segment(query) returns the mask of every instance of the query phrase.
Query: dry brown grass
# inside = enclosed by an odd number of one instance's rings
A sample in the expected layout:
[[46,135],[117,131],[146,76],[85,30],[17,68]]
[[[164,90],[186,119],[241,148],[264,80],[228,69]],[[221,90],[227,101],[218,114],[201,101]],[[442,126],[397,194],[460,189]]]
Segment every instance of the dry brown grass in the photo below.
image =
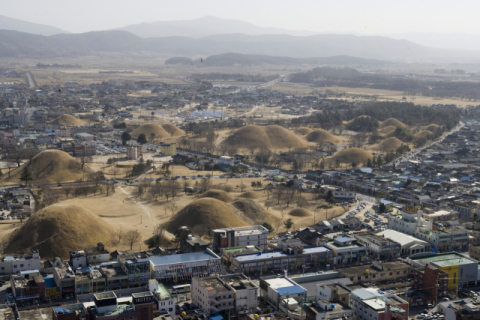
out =
[[379,126],[380,128],[384,128],[387,127],[392,126],[396,128],[397,127],[407,127],[405,124],[398,120],[394,118],[390,118],[380,123]]
[[368,159],[372,159],[373,155],[369,152],[365,150],[358,148],[348,148],[339,152],[330,158],[329,160],[334,162],[337,160],[341,163],[350,163],[354,162],[358,165],[363,164],[361,163],[366,163]]
[[84,121],[73,116],[68,114],[64,114],[49,122],[49,123],[53,125],[66,126],[77,126],[86,125],[85,121]]
[[194,200],[178,212],[166,225],[167,230],[173,233],[176,230],[182,226],[187,226],[191,229],[197,225],[205,225],[209,230],[218,228],[235,227],[239,227],[249,225],[241,219],[223,202],[219,200],[211,198],[204,198],[202,199]]
[[301,135],[305,135],[303,136],[310,134],[312,131],[312,129],[305,127],[300,127],[296,129],[295,132]]
[[396,127],[394,126],[386,126],[384,127],[379,129],[378,131],[381,135],[388,136],[392,134],[393,134],[396,129]]
[[391,137],[382,141],[373,148],[374,149],[384,151],[388,151],[397,150],[403,143],[402,141],[395,137]]
[[431,131],[427,130],[423,130],[414,135],[414,138],[418,139],[421,138],[427,138],[429,136],[433,136],[433,133]]
[[304,217],[311,216],[312,214],[312,213],[305,209],[301,208],[297,208],[287,213],[291,216],[298,217]]
[[305,147],[309,144],[304,140],[298,137],[295,133],[277,125],[264,126],[248,125],[235,131],[220,143],[239,148],[247,148],[254,146],[258,148],[279,149],[283,149],[299,147]]
[[311,142],[320,143],[325,143],[334,144],[339,142],[340,141],[337,137],[326,131],[322,129],[316,129],[306,136],[307,141]]
[[431,124],[427,126],[423,129],[431,132],[435,132],[439,127],[439,125],[435,124]]
[[50,257],[57,256],[68,259],[69,251],[76,250],[83,248],[96,246],[97,242],[102,242],[108,246],[115,231],[108,223],[98,216],[79,206],[71,205],[53,205],[38,212],[26,221],[24,225],[13,232],[8,241],[5,252],[12,253],[28,252],[33,249],[38,249],[43,257]]
[[152,133],[155,134],[155,139],[160,139],[179,136],[185,135],[184,131],[169,123],[160,125],[151,123],[142,125],[133,131],[130,135],[134,138],[137,138],[140,134],[144,134],[148,140]]
[[249,199],[256,199],[260,198],[260,196],[257,192],[253,191],[248,191],[243,193],[238,197]]
[[[11,172],[11,178],[5,177],[4,180],[8,183],[20,183],[20,178],[25,166],[28,166],[32,174],[34,184],[45,184],[76,181],[84,177],[79,161],[76,160],[68,154],[59,150],[45,150],[33,157],[31,164],[28,162],[17,168]],[[84,173],[86,174],[92,171],[85,164]]]
[[201,196],[200,194],[200,198],[211,198],[219,200],[225,202],[230,202],[233,200],[233,196],[232,196],[228,193],[224,191],[216,189],[210,189],[202,194]]
[[244,198],[240,198],[232,202],[230,206],[234,207],[233,212],[237,214],[241,218],[249,224],[262,224],[265,222],[273,223],[275,219],[270,213],[266,211],[264,207],[260,204],[253,200]]

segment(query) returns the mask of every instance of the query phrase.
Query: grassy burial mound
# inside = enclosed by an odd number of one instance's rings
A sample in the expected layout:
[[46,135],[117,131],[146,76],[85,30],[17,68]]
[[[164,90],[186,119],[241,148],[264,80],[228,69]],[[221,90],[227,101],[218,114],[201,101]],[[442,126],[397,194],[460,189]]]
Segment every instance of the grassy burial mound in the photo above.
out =
[[278,149],[283,149],[299,147],[306,147],[308,142],[298,137],[295,133],[277,125],[264,126],[248,125],[235,131],[226,138],[222,143],[224,145],[233,146],[237,148],[248,148],[252,146],[259,148]]
[[84,177],[84,174],[90,173],[92,171],[85,165],[83,172],[80,162],[75,159],[65,152],[58,150],[45,150],[33,157],[32,162],[28,162],[11,172],[11,176],[9,179],[7,174],[3,175],[6,177],[6,181],[13,182],[18,181],[20,184],[20,178],[25,166],[29,167],[33,180],[28,183],[40,184],[51,183],[70,182],[78,180]]
[[305,209],[301,208],[297,208],[292,210],[288,213],[290,216],[299,217],[304,217],[311,216],[312,214],[311,212]]
[[387,151],[397,150],[403,143],[402,141],[395,137],[390,137],[380,142],[375,148],[376,150]]
[[66,126],[77,126],[86,125],[85,121],[79,119],[71,115],[67,114],[63,114],[50,122],[49,123],[53,125]]
[[331,156],[330,161],[336,162],[337,160],[341,163],[346,163],[350,164],[354,162],[358,165],[363,164],[361,163],[366,163],[368,159],[372,159],[373,155],[369,152],[365,150],[358,148],[349,148],[341,151],[336,154],[332,157]]
[[316,129],[306,136],[307,141],[311,142],[320,143],[325,143],[334,144],[339,142],[340,141],[337,137],[326,131],[322,129]]
[[310,134],[313,130],[309,128],[305,127],[300,127],[295,130],[296,133],[304,136]]
[[73,205],[53,205],[39,211],[30,218],[18,229],[11,234],[7,242],[5,252],[12,254],[27,252],[33,249],[38,249],[43,258],[58,256],[64,258],[68,258],[70,251],[88,247],[95,247],[99,241],[108,246],[114,234],[114,228],[101,218],[87,210],[79,206]]
[[432,132],[428,130],[423,130],[414,135],[415,140],[416,139],[427,138],[429,136],[433,136],[433,132]]
[[140,134],[144,134],[148,140],[153,133],[155,135],[155,139],[159,139],[180,136],[185,135],[184,131],[169,123],[160,125],[151,123],[142,125],[130,133],[133,138],[137,138]]
[[235,227],[247,226],[248,224],[241,219],[222,201],[211,198],[204,198],[193,201],[175,214],[175,215],[166,225],[167,230],[172,233],[182,226],[186,226],[192,228],[198,225],[205,225],[209,230],[218,228]]
[[380,128],[384,128],[387,127],[392,126],[396,128],[397,127],[407,127],[405,124],[398,120],[394,118],[390,118],[380,123],[379,126]]
[[232,211],[237,214],[243,220],[251,224],[262,224],[266,222],[272,223],[275,220],[271,214],[266,211],[262,205],[253,200],[244,198],[240,198],[232,202],[231,204],[236,210]]
[[436,132],[439,127],[439,125],[435,124],[431,124],[427,126],[423,129],[431,132]]
[[389,136],[391,135],[395,132],[396,128],[395,126],[388,126],[381,128],[378,130],[379,134],[385,136]]
[[248,191],[243,193],[238,197],[249,199],[257,199],[261,196],[256,192],[252,191]]
[[211,198],[219,200],[225,202],[230,202],[233,200],[233,196],[226,192],[221,190],[215,189],[210,189],[202,194],[201,196],[200,194],[200,198]]

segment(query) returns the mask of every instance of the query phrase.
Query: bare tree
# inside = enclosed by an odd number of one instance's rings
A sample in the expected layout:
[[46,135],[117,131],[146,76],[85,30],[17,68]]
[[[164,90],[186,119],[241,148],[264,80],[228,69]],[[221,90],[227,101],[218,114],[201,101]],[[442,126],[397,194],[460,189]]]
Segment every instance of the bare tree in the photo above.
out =
[[229,146],[227,144],[220,144],[218,147],[218,151],[221,153],[219,154],[223,156],[228,152]]
[[296,197],[296,193],[295,190],[291,189],[286,189],[283,198],[285,202],[287,207],[289,207],[289,204],[294,201]]
[[132,250],[133,246],[141,240],[141,235],[139,231],[137,230],[129,230],[129,231],[125,233],[123,237],[126,243],[130,246],[130,250]]
[[183,188],[186,195],[187,193],[187,188],[191,187],[190,186],[190,182],[188,180],[184,180],[183,183]]
[[124,235],[124,232],[122,228],[118,228],[120,229],[116,229],[114,235],[115,236],[114,239],[117,244],[120,243]]
[[192,230],[193,233],[201,238],[208,234],[209,230],[208,226],[204,224],[197,224],[199,225],[195,225]]
[[238,150],[238,148],[234,146],[230,145],[231,146],[228,146],[227,150],[227,154],[230,156],[235,156],[233,155],[237,154]]
[[116,175],[120,172],[120,168],[115,165],[114,165],[111,170],[112,174],[113,172],[114,178],[116,178]]
[[148,193],[150,194],[154,201],[155,201],[164,194],[164,189],[162,185],[163,184],[157,183],[148,188]]
[[179,182],[176,180],[168,180],[166,184],[167,192],[168,192],[174,201],[175,198],[181,190],[181,186]]
[[239,186],[240,192],[243,193],[247,186],[243,183],[242,182]]
[[49,187],[44,187],[43,189],[42,187],[42,192],[43,204],[46,206],[44,207],[49,206],[57,202],[59,198],[59,196],[57,192],[51,188]]
[[205,192],[210,189],[211,185],[211,183],[210,179],[202,179],[200,182],[200,190],[202,193]]
[[283,197],[285,192],[285,187],[283,186],[277,186],[273,191],[273,195],[276,200],[277,200],[277,204],[279,204]]
[[299,194],[296,198],[296,202],[297,206],[301,208],[308,203],[308,200],[303,196]]
[[176,204],[173,200],[167,204],[167,206],[171,213],[172,218],[173,217],[177,209],[177,205]]
[[70,193],[71,194],[73,190],[73,188],[69,186],[65,186],[63,189],[63,190],[65,194],[67,199],[68,199]]

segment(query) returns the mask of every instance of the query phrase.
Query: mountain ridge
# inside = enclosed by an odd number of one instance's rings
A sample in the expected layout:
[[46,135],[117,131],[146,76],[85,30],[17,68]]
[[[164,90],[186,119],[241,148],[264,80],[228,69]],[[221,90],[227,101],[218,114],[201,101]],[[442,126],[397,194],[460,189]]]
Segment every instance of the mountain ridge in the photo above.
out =
[[69,33],[69,32],[49,25],[30,22],[1,15],[0,16],[0,29],[17,31],[35,34],[47,36],[64,33]]

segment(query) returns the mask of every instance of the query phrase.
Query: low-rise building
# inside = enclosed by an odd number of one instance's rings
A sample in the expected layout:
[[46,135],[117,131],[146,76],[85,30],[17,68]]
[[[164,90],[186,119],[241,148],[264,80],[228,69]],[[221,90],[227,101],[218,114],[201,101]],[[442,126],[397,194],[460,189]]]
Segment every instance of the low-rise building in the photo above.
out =
[[141,146],[127,146],[126,155],[128,160],[136,160],[142,157],[143,157],[143,153],[142,148]]
[[53,277],[56,284],[60,291],[60,299],[71,299],[75,297],[75,279],[76,281],[75,275],[72,269],[66,261],[62,267],[55,267],[53,271]]
[[91,268],[87,268],[86,273],[77,273],[75,277],[76,279],[76,295],[83,294],[101,292],[105,291],[106,287],[106,279],[99,270]]
[[28,271],[21,271],[19,274],[10,276],[10,280],[12,291],[13,296],[18,303],[27,303],[33,304],[34,302],[38,302],[42,299],[45,299],[45,282],[43,278],[38,270],[30,270]]
[[192,286],[191,290],[192,296],[192,302],[207,314],[213,314],[219,312],[224,312],[228,310],[231,312],[245,313],[253,310],[257,307],[258,289],[244,274],[231,274],[222,276],[202,278],[196,277],[192,277]]
[[177,154],[176,147],[176,143],[172,143],[168,144],[162,144],[160,147],[160,152],[161,152],[163,156],[174,156]]
[[110,255],[108,250],[104,247],[103,243],[99,242],[101,243],[97,243],[97,247],[87,248],[84,250],[87,258],[87,261],[88,265],[97,265],[106,262],[110,261]]
[[349,320],[353,319],[353,309],[348,306],[348,305],[340,303],[333,303],[327,300],[321,299],[323,300],[317,300],[317,303],[307,308],[305,313],[307,320],[313,320],[336,319]]
[[173,319],[175,319],[176,310],[175,305],[175,299],[164,285],[160,283],[154,279],[149,279],[149,291],[153,293],[154,302],[158,305],[158,311],[162,314],[167,314]]
[[408,302],[393,294],[388,294],[382,295],[375,289],[369,288],[367,289],[358,289],[351,292],[349,301],[349,305],[353,310],[353,319],[356,320],[364,319],[379,320],[389,319],[404,320],[408,320],[409,308]]
[[52,314],[53,320],[81,320],[88,319],[88,314],[84,304],[80,303],[76,304],[72,304],[57,306],[52,309]]
[[409,256],[418,253],[431,252],[431,245],[429,242],[422,240],[410,235],[406,234],[393,230],[388,229],[377,233],[378,236],[386,238],[396,242],[400,245],[400,254],[403,256]]
[[253,245],[258,247],[263,250],[267,250],[267,239],[269,231],[264,226],[260,225],[256,225],[252,226],[231,228],[215,229],[213,231],[213,249],[215,252],[219,252],[221,248],[237,247],[241,247],[249,245]]
[[40,256],[38,250],[35,250],[30,254],[14,256],[7,256],[0,258],[0,275],[15,274],[22,271],[35,270],[41,270],[41,265]]
[[359,262],[363,261],[366,255],[365,247],[356,243],[356,239],[352,239],[347,237],[337,237],[330,241],[322,243],[328,248],[332,250],[333,254],[333,265],[345,265]]
[[448,282],[448,274],[445,272],[431,265],[427,265],[423,268],[415,268],[413,271],[413,278],[414,280],[412,288],[416,289],[406,296],[401,297],[408,302],[411,307],[422,306],[429,304],[437,304],[437,302],[442,300],[442,298],[447,296]]
[[127,254],[122,254],[117,257],[117,260],[128,277],[128,286],[132,288],[133,287],[146,286],[151,278],[151,273],[149,256],[144,252],[139,252],[135,253]]
[[74,270],[78,269],[79,268],[84,268],[88,265],[87,262],[87,258],[84,250],[78,250],[76,251],[72,251],[69,253],[70,257],[70,264]]
[[101,273],[105,278],[106,286],[106,290],[109,291],[128,288],[128,276],[121,266],[121,264],[117,262],[107,264],[103,264],[99,269]]
[[366,252],[368,252],[369,256],[373,257],[377,259],[391,259],[396,257],[400,255],[401,251],[401,245],[397,242],[385,237],[381,236],[368,232],[366,233],[360,233],[355,235],[356,240],[365,247]]
[[390,281],[394,280],[395,281],[407,278],[411,276],[411,266],[401,261],[395,261],[393,262],[384,262],[386,263],[375,262],[369,265],[355,266],[346,267],[338,269],[341,275],[341,276],[348,277],[355,284],[376,282],[375,283]]
[[114,292],[107,292],[94,294],[94,306],[88,307],[87,310],[90,320],[111,320],[132,319],[153,320],[153,313],[154,301],[153,294],[147,290],[146,292],[136,293],[132,294],[132,302],[119,302]]
[[476,259],[478,261],[480,261],[480,245],[471,245],[469,254],[471,258]]
[[459,300],[444,302],[439,303],[439,311],[445,315],[445,320],[473,320],[480,319],[480,302],[478,298],[475,297],[470,299],[468,298]]
[[266,303],[278,309],[279,308],[286,313],[290,310],[292,311],[298,307],[299,302],[306,301],[307,295],[307,290],[292,280],[285,277],[276,276],[260,277],[260,295]]

